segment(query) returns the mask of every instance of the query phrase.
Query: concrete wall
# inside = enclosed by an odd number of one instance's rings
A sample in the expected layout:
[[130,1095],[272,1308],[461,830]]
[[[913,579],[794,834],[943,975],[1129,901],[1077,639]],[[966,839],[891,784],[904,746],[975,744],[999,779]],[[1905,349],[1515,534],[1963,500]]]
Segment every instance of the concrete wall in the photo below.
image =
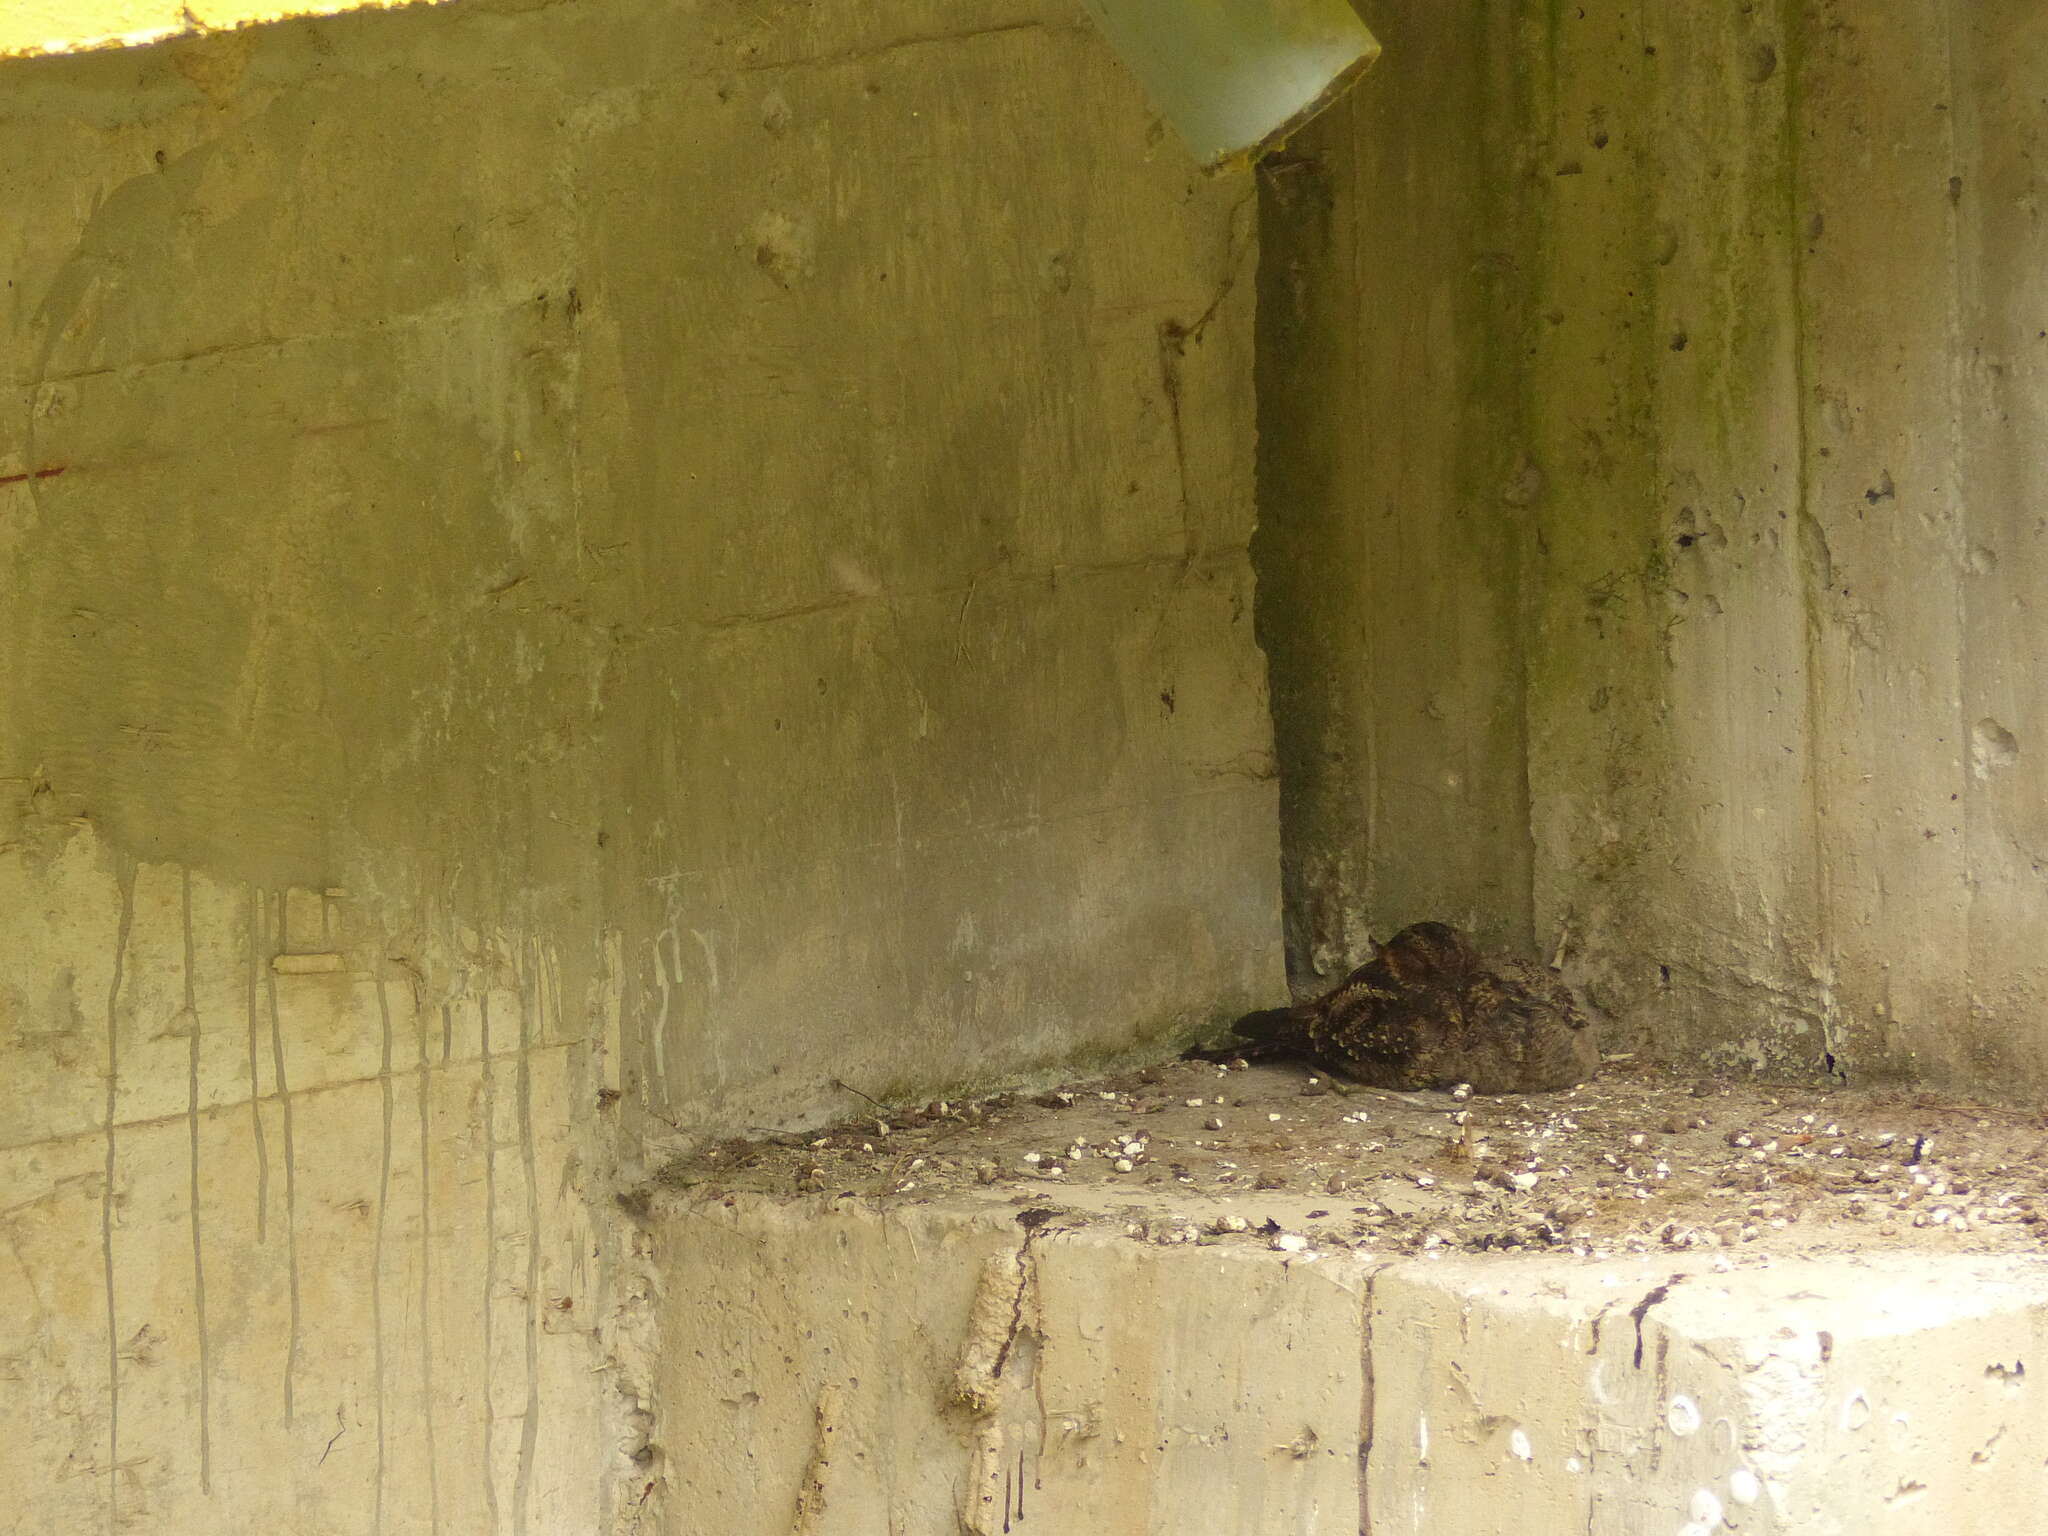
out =
[[1273,765],[1250,606],[1252,206],[1247,182],[1198,179],[1081,18],[1060,5],[902,1],[878,11],[655,0],[480,1],[0,67],[0,790],[0,1483],[17,1530],[587,1531],[632,1520],[649,1481],[645,1256],[602,1212],[643,1139],[790,1123],[856,1106],[834,1078],[887,1097],[1154,1048],[1279,989]]
[[2027,1383],[2048,1307],[2038,1258],[1908,1252],[1799,1258],[1675,1274],[1670,1253],[1591,1261],[1567,1257],[1397,1258],[1337,1248],[1289,1256],[1249,1242],[1151,1244],[1069,1209],[1027,1232],[996,1203],[784,1202],[745,1193],[681,1206],[660,1227],[684,1290],[664,1379],[707,1410],[675,1428],[675,1449],[702,1493],[664,1528],[678,1536],[866,1536],[999,1536],[1009,1530],[1156,1536],[1445,1536],[1817,1536],[2005,1533],[2043,1491],[2048,1434]]
[[1725,7],[1423,5],[1377,0],[1364,8],[1387,49],[1375,77],[1268,173],[1263,238],[1261,633],[1273,657],[1284,783],[1291,962],[1300,983],[1356,954],[1365,936],[1426,915],[1459,919],[1565,959],[1626,1045],[1786,1070],[2005,1088],[2048,1080],[2048,1027],[2033,941],[2044,916],[2041,731],[2048,632],[2038,606],[2040,357],[2048,311],[2037,161],[2048,125],[2037,91],[2048,35],[2039,7],[1916,0]]

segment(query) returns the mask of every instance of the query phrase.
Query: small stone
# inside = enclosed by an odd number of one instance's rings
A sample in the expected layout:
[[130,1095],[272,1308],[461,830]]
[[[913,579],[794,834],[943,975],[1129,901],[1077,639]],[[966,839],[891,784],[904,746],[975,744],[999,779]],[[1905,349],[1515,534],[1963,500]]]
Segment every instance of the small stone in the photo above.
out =
[[1212,1132],[1221,1131],[1226,1127],[1220,1117],[1212,1116],[1204,1121],[1204,1128]]
[[1186,1107],[1193,1108],[1199,1108],[1204,1107],[1206,1100],[1199,1097],[1193,1097],[1184,1100]]
[[1469,1100],[1473,1093],[1473,1089],[1471,1083],[1459,1083],[1450,1090],[1450,1096],[1457,1101]]
[[1134,1171],[1136,1165],[1132,1160],[1126,1157],[1119,1157],[1114,1164],[1115,1170],[1121,1173],[1129,1173]]
[[1255,1189],[1266,1190],[1284,1188],[1288,1182],[1286,1174],[1272,1170],[1261,1170],[1256,1174],[1254,1185]]
[[1298,1233],[1283,1232],[1274,1236],[1271,1240],[1271,1247],[1276,1250],[1291,1253],[1305,1253],[1310,1246],[1308,1238]]

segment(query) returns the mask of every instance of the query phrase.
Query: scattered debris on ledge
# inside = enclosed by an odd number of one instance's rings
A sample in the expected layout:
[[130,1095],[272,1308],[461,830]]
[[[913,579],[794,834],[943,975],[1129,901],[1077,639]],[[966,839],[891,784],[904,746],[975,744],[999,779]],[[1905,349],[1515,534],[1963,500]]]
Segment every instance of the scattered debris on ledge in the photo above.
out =
[[1351,1248],[1381,1253],[1561,1252],[1594,1259],[1661,1250],[1731,1250],[1803,1255],[1896,1247],[1955,1252],[2034,1252],[2048,1245],[2048,1116],[1919,1094],[1692,1079],[1612,1057],[1596,1081],[1561,1093],[1490,1098],[1457,1093],[1400,1094],[1353,1085],[1301,1064],[1181,1061],[1043,1092],[875,1112],[821,1131],[710,1143],[670,1164],[624,1203],[640,1209],[678,1193],[693,1201],[739,1192],[888,1206],[964,1197],[1058,1214],[1063,1224],[1120,1225],[1131,1238],[1156,1243],[1254,1243],[1299,1256]]

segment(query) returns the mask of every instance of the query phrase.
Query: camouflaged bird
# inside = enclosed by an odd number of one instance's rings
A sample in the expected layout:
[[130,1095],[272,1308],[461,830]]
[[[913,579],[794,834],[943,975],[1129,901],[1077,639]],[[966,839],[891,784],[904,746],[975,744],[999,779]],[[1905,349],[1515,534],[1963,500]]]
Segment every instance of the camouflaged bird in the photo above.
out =
[[1534,1092],[1571,1087],[1595,1075],[1600,1059],[1594,1035],[1563,980],[1548,968],[1521,959],[1483,956],[1462,932],[1446,924],[1425,921],[1402,930],[1332,991],[1311,1002],[1248,1014],[1235,1025],[1239,1036],[1279,1051],[1306,1057],[1369,1085],[1403,1091],[1468,1084],[1479,1094]]

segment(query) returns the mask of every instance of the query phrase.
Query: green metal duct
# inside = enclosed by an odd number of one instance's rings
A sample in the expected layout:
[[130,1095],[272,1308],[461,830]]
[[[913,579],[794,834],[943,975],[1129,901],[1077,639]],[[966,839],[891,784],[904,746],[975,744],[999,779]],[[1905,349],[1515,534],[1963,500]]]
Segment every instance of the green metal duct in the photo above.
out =
[[1253,159],[1279,143],[1338,96],[1377,56],[1380,48],[1348,0],[1082,0],[1085,7],[1199,160],[1213,168]]

